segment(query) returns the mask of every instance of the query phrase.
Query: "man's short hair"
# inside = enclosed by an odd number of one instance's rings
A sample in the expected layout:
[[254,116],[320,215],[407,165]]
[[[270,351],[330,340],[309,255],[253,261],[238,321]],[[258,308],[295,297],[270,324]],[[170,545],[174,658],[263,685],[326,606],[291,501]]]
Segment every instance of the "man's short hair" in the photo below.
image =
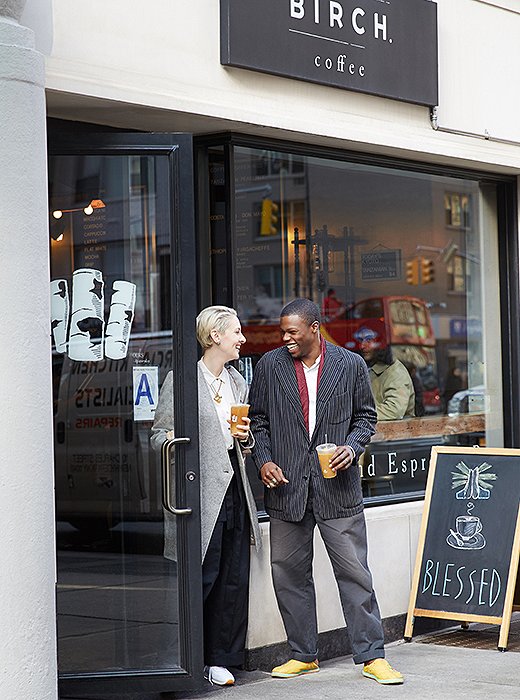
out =
[[297,298],[285,306],[280,313],[280,317],[285,317],[293,315],[299,316],[302,319],[308,323],[308,325],[312,325],[316,321],[321,324],[321,313],[317,304],[306,298]]

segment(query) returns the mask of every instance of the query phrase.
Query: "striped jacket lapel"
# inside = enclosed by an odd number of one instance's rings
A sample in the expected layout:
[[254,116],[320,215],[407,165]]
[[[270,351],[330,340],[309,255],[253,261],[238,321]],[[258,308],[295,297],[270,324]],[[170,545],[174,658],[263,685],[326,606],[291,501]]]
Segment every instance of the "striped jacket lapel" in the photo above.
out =
[[295,410],[295,414],[306,435],[308,435],[305,423],[301,401],[298,388],[295,369],[293,360],[286,349],[284,348],[277,359],[275,370],[281,386],[287,398],[293,406]]

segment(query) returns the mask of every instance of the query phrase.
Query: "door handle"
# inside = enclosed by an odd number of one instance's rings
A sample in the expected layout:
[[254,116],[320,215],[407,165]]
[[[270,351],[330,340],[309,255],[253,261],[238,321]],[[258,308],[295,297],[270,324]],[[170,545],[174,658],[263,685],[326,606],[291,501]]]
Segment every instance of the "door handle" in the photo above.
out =
[[161,451],[162,479],[162,501],[164,508],[175,515],[188,515],[192,513],[192,508],[176,508],[171,501],[171,480],[170,476],[171,466],[171,455],[175,446],[181,444],[190,444],[190,437],[179,437],[171,439],[165,441],[162,446]]

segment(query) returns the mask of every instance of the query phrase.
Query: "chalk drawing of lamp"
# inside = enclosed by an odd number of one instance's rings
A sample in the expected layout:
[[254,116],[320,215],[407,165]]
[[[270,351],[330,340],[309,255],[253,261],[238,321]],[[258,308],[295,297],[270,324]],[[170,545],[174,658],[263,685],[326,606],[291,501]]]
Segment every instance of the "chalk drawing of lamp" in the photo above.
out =
[[493,466],[485,462],[478,466],[471,469],[462,461],[456,465],[457,472],[453,472],[452,489],[459,489],[455,495],[457,500],[485,500],[490,498],[493,485],[489,482],[497,480],[497,475],[488,471]]

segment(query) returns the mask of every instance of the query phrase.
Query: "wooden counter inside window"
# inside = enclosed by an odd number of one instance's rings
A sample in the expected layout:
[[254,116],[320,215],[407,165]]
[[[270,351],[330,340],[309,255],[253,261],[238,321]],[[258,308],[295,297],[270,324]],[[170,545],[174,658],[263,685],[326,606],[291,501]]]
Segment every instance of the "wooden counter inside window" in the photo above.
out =
[[485,414],[462,414],[455,416],[440,415],[412,418],[390,421],[381,421],[377,423],[376,432],[371,443],[396,440],[402,440],[433,436],[450,435],[485,432]]

